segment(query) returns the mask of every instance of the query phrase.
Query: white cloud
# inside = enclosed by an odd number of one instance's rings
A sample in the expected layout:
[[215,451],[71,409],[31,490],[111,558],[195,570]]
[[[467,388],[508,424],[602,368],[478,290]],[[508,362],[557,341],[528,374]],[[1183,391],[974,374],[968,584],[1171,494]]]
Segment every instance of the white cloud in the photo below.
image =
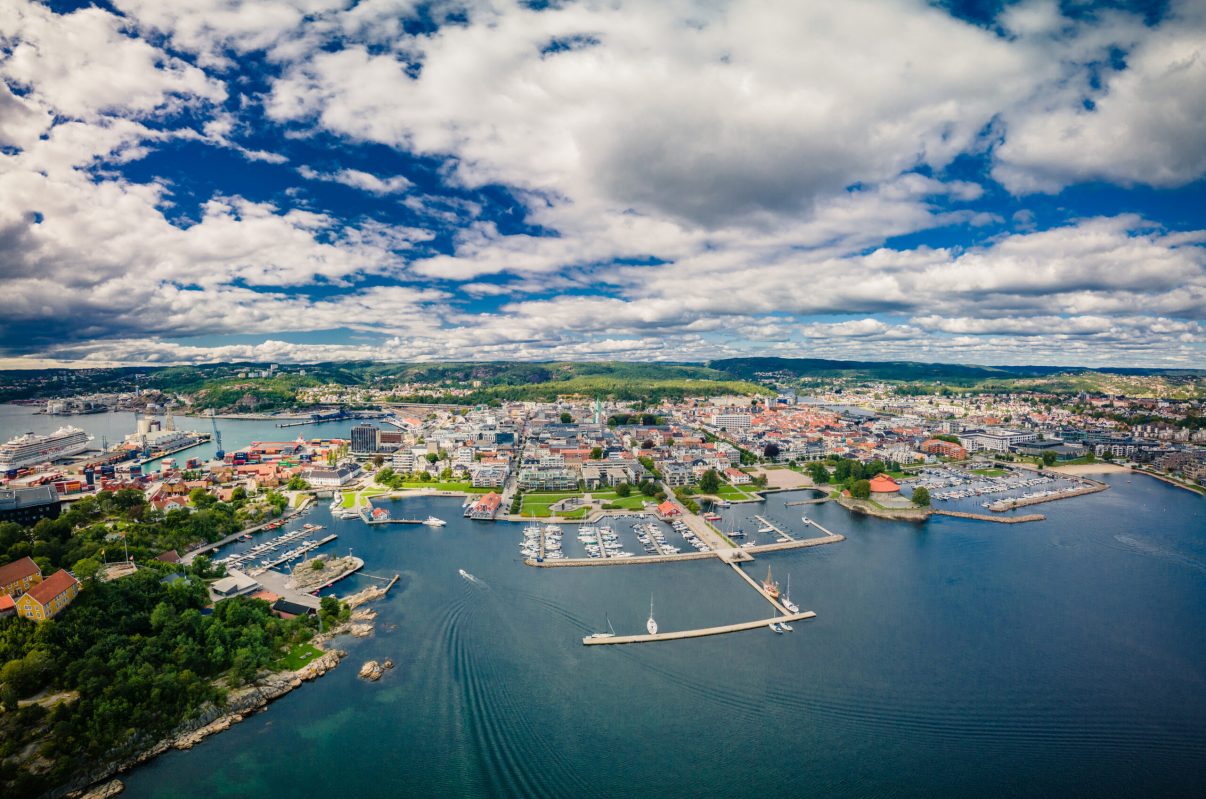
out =
[[1173,3],[1171,14],[1154,30],[1136,34],[1133,42],[1118,42],[1127,49],[1124,69],[1108,71],[1099,90],[1073,83],[1074,90],[1040,97],[1005,113],[1005,140],[995,149],[994,177],[1015,192],[1056,191],[1066,185],[1093,180],[1103,180],[1127,185],[1180,186],[1206,175],[1206,137],[1201,133],[1206,114],[1206,4],[1192,0]]
[[298,168],[299,175],[309,180],[333,182],[362,190],[375,195],[385,195],[405,192],[414,184],[402,175],[383,178],[360,170],[350,169],[343,169],[336,172],[320,172],[306,165]]

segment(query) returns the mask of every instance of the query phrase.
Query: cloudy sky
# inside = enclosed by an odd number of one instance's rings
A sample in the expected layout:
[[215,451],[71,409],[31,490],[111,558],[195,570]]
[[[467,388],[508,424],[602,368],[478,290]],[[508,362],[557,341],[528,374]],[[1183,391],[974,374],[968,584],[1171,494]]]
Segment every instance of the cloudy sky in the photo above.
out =
[[252,360],[588,359],[693,360],[754,354],[1012,364],[1206,366],[1206,0],[1126,3],[881,0],[528,0],[125,0],[55,3],[0,2],[0,366]]

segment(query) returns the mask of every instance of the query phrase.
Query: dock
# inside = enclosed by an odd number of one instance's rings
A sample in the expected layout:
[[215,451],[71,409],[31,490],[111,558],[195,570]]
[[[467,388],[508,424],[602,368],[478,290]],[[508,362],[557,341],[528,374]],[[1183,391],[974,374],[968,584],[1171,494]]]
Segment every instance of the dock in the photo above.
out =
[[612,645],[653,642],[697,638],[768,627],[774,622],[794,622],[814,618],[816,614],[810,610],[799,613],[785,615],[780,617],[713,627],[661,633],[597,638],[587,636],[582,639],[583,645]]
[[781,614],[790,615],[790,613],[778,600],[770,595],[763,587],[736,564],[731,563],[730,566],[752,587]]
[[425,523],[426,519],[397,519],[393,518],[381,519],[376,519],[366,518],[362,516],[363,520],[368,524],[372,525],[393,524],[405,524],[420,525]]
[[336,534],[331,534],[320,540],[302,543],[293,553],[278,557],[265,565],[259,566],[247,573],[252,576],[275,567],[304,555],[334,540],[338,537]]
[[550,561],[527,558],[524,563],[529,566],[545,568],[607,566],[617,566],[694,561],[715,558],[729,564],[754,560],[754,554],[776,552],[812,547],[844,541],[844,535],[829,532],[818,525],[813,525],[827,534],[821,537],[749,546],[742,548],[728,548],[704,552],[688,552],[660,555],[635,556],[631,558],[566,558]]
[[794,540],[793,536],[765,517],[761,515],[754,515],[753,518],[760,522],[764,527],[768,527],[781,538],[785,538],[789,540]]

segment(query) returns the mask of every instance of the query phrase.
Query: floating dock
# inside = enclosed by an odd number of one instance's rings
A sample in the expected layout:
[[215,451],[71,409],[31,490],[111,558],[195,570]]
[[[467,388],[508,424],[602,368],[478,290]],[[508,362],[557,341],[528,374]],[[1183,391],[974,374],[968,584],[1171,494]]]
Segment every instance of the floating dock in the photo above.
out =
[[810,610],[799,613],[786,615],[773,618],[713,627],[662,633],[624,636],[617,636],[596,638],[588,636],[582,639],[583,645],[611,645],[641,643],[697,638],[768,627],[773,623],[794,622],[814,618],[816,614]]
[[761,515],[754,515],[754,519],[758,520],[764,527],[768,527],[776,534],[782,538],[786,538],[790,541],[795,540],[793,536],[765,517]]

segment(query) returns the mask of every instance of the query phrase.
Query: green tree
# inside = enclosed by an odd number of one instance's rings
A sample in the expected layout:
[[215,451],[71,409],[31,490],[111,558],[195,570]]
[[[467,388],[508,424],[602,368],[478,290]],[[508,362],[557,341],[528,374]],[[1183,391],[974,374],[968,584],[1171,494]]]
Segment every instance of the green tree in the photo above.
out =
[[566,411],[560,412],[560,422],[563,424],[569,424],[573,422],[573,418],[572,414]]
[[1052,451],[1046,451],[1042,453],[1041,459],[1043,464],[1047,466],[1051,466],[1056,463],[1057,459],[1056,453]]
[[781,450],[778,444],[771,441],[770,443],[766,444],[763,450],[764,457],[770,460],[773,460],[779,457]]
[[814,483],[818,485],[823,485],[828,483],[830,479],[830,473],[823,463],[817,462],[813,462],[808,467],[808,471]]
[[603,455],[603,448],[600,446],[596,446],[592,448],[590,455],[591,459],[598,460],[602,459]]
[[853,498],[866,499],[870,497],[870,482],[865,479],[854,480],[854,482],[850,489]]
[[299,491],[308,490],[310,487],[307,481],[303,479],[300,475],[294,475],[288,482],[286,486],[288,490]]
[[84,583],[89,583],[94,582],[103,565],[93,557],[86,557],[79,560],[73,565],[72,570],[77,579]]
[[439,455],[436,453],[429,453],[425,456],[429,463],[434,464],[439,460]]
[[701,477],[699,483],[700,490],[704,493],[713,494],[719,490],[720,486],[720,481],[718,473],[713,469],[708,469]]
[[926,507],[930,506],[931,502],[930,494],[927,488],[923,486],[919,486],[914,489],[911,497],[913,504],[919,507]]
[[626,482],[621,482],[615,486],[615,490],[618,497],[625,498],[630,496],[632,488],[630,484]]

